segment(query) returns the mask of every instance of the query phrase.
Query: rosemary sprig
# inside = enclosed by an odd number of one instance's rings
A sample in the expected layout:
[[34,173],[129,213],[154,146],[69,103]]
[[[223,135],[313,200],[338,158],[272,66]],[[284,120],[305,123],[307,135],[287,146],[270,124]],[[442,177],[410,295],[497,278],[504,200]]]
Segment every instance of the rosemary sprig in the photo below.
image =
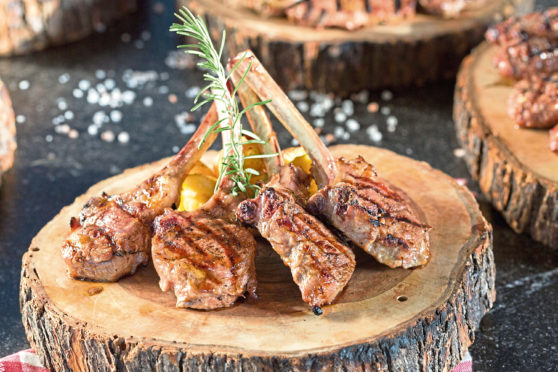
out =
[[173,23],[169,31],[197,40],[197,44],[180,45],[179,48],[184,48],[185,52],[199,57],[198,66],[206,71],[203,76],[208,83],[195,98],[193,112],[208,103],[215,101],[221,114],[219,119],[208,131],[203,138],[202,144],[210,133],[230,132],[225,134],[229,139],[223,149],[224,156],[220,167],[219,178],[216,184],[216,190],[224,177],[228,177],[233,181],[232,194],[236,195],[240,192],[246,192],[251,191],[254,195],[261,188],[257,185],[252,185],[250,181],[251,177],[259,175],[257,170],[243,167],[246,159],[272,157],[278,154],[268,154],[245,156],[243,152],[243,146],[252,143],[262,144],[266,143],[253,132],[243,129],[241,120],[244,114],[255,106],[266,104],[271,100],[258,102],[240,111],[236,96],[237,89],[243,82],[250,67],[242,77],[232,93],[228,88],[232,74],[244,57],[234,66],[229,75],[221,63],[222,52],[225,44],[226,34],[223,30],[219,52],[215,49],[204,20],[199,16],[194,16],[188,8],[184,7],[174,14],[182,23]]

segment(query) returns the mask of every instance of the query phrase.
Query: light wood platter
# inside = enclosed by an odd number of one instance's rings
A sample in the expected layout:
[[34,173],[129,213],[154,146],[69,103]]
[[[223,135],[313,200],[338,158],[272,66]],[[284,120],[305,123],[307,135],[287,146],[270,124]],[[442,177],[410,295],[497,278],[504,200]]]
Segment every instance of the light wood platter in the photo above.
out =
[[0,56],[19,55],[46,48],[51,45],[59,45],[78,40],[104,28],[117,19],[128,13],[135,11],[137,7],[137,0],[55,0],[47,1],[39,0],[9,1],[1,0],[0,5]]
[[490,227],[482,216],[471,193],[451,178],[423,163],[374,147],[346,145],[332,148],[334,155],[351,158],[360,154],[375,165],[382,176],[408,193],[421,208],[431,226],[432,261],[423,268],[413,270],[389,269],[378,264],[369,256],[357,250],[357,269],[347,287],[335,304],[325,307],[323,316],[315,316],[302,301],[288,269],[272,251],[262,242],[256,262],[259,300],[238,304],[228,309],[207,312],[174,308],[174,295],[159,291],[157,277],[152,266],[140,269],[135,275],[113,283],[95,283],[72,280],[67,275],[60,253],[60,247],[68,231],[69,217],[77,213],[89,197],[104,191],[111,193],[127,190],[161,166],[162,162],[137,167],[97,184],[64,209],[45,226],[33,240],[23,259],[20,298],[23,321],[29,341],[47,367],[53,370],[157,370],[161,371],[196,370],[323,370],[362,368],[368,370],[449,370],[459,362],[472,342],[482,316],[490,309],[494,300],[494,266]]
[[550,151],[548,145],[548,130],[516,129],[514,120],[507,115],[508,98],[513,88],[513,83],[502,78],[493,65],[495,48],[486,43],[477,48],[474,53],[464,61],[459,74],[455,92],[454,115],[458,140],[467,151],[465,159],[473,178],[477,180],[483,193],[503,215],[508,223],[516,232],[530,234],[534,239],[558,250],[558,156]]
[[204,16],[215,40],[220,40],[222,31],[227,30],[227,51],[232,56],[247,48],[252,50],[278,83],[285,89],[303,88],[345,94],[367,89],[390,87],[396,88],[454,77],[461,61],[475,45],[481,42],[488,24],[516,13],[521,13],[533,10],[534,0],[489,0],[482,8],[465,11],[455,19],[446,19],[436,16],[421,14],[400,24],[369,27],[354,31],[335,29],[317,29],[295,25],[282,18],[265,18],[248,9],[236,8],[225,5],[219,0],[177,0],[178,5],[186,5],[193,11]]

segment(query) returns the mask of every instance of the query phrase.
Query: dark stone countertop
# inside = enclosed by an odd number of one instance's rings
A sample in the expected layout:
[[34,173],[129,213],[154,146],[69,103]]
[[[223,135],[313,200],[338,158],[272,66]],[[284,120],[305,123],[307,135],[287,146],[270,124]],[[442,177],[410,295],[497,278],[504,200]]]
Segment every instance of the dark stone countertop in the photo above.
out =
[[[16,114],[25,116],[24,122],[17,125],[18,145],[14,168],[5,174],[0,192],[0,300],[0,356],[28,347],[19,313],[18,294],[21,258],[32,238],[44,224],[91,185],[124,169],[168,156],[185,143],[190,134],[182,134],[175,122],[175,115],[189,110],[192,104],[186,93],[190,87],[202,85],[200,74],[194,70],[171,68],[177,39],[167,31],[172,19],[172,2],[166,3],[164,13],[153,11],[161,6],[148,2],[144,9],[114,26],[81,42],[22,57],[0,60],[0,75],[9,88]],[[481,200],[482,209],[494,227],[494,246],[497,268],[497,300],[494,308],[484,319],[471,350],[475,371],[505,370],[552,371],[558,364],[558,253],[510,230],[497,212]],[[366,105],[356,104],[354,117],[362,128],[340,143],[374,144],[365,130],[375,123],[384,137],[378,145],[429,163],[454,177],[466,179],[473,192],[477,187],[470,179],[463,161],[453,154],[457,146],[451,115],[454,82],[446,82],[423,88],[412,88],[405,92],[395,92],[392,101],[382,101],[379,93],[372,94],[369,100],[389,108],[398,121],[395,132],[387,131],[385,115],[367,113]],[[148,80],[158,77],[142,87],[130,89],[136,93],[135,103],[119,108],[123,115],[121,122],[104,124],[100,131],[128,132],[129,143],[106,142],[87,133],[95,112],[111,110],[74,97],[73,92],[81,80],[98,83],[97,70],[103,70],[123,92],[128,89],[122,79],[127,69],[156,72],[141,75]],[[65,122],[80,135],[77,139],[55,132],[52,119],[70,109],[75,116]],[[331,114],[325,120],[324,133],[333,133],[338,125]],[[280,131],[280,139],[283,146],[291,145],[288,135]],[[21,90],[18,85],[23,79],[30,82],[29,90]],[[68,109],[59,110],[59,97],[65,98]],[[69,82],[60,84],[59,76],[69,73]],[[177,103],[170,103],[168,94],[176,94]],[[549,6],[553,1],[547,0],[537,7]]]

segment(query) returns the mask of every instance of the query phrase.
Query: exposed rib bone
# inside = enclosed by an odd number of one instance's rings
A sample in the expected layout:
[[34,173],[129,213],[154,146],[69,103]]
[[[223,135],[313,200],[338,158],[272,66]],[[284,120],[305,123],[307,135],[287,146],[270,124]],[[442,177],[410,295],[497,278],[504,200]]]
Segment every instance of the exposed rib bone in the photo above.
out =
[[310,125],[296,108],[286,95],[269,74],[249,49],[242,52],[230,61],[233,64],[239,63],[235,73],[243,75],[251,65],[251,71],[246,76],[245,81],[259,97],[260,99],[265,100],[271,99],[267,106],[277,118],[297,140],[307,152],[313,162],[313,174],[319,187],[322,187],[335,180],[337,172],[335,160],[331,154]]

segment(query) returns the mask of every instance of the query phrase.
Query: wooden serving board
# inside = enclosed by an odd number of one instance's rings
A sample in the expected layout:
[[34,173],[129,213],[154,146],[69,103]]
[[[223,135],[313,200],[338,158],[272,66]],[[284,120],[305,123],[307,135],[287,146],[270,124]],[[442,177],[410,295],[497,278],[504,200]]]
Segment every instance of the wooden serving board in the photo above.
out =
[[220,40],[222,31],[227,30],[226,52],[233,56],[249,47],[263,63],[277,82],[285,89],[302,88],[344,94],[362,90],[389,87],[395,88],[424,83],[455,76],[461,61],[471,49],[482,41],[488,24],[518,13],[532,11],[535,0],[490,0],[482,7],[465,11],[455,19],[445,19],[437,16],[420,14],[399,24],[369,27],[353,31],[337,29],[318,29],[295,25],[283,18],[265,18],[248,9],[226,6],[219,0],[177,0],[178,5],[187,5],[193,12],[204,16],[215,40]]
[[494,285],[495,274],[490,227],[482,216],[475,200],[467,189],[456,184],[453,179],[423,163],[378,148],[348,145],[331,148],[335,155],[351,158],[360,154],[375,165],[382,175],[409,194],[420,207],[431,225],[432,261],[423,268],[412,270],[392,269],[379,265],[369,256],[357,250],[357,268],[350,282],[335,304],[325,307],[323,316],[315,316],[302,301],[288,269],[265,243],[261,243],[256,261],[259,301],[251,300],[220,311],[200,311],[175,308],[174,294],[160,292],[157,276],[152,266],[141,268],[135,275],[113,283],[96,283],[73,280],[68,277],[59,251],[68,230],[69,217],[77,213],[88,198],[103,191],[111,193],[127,190],[160,167],[162,162],[137,167],[97,184],[50,221],[33,240],[23,259],[20,295],[22,317],[28,339],[46,367],[55,370],[149,370],[168,371],[191,370],[324,370],[361,368],[368,370],[433,370],[448,371],[459,362],[472,342],[482,316],[490,309],[495,298]]
[[12,166],[14,159],[14,154],[17,147],[16,140],[16,134],[15,115],[12,106],[11,100],[9,96],[8,91],[4,83],[0,79],[0,186],[2,182],[1,175]]
[[516,129],[514,120],[507,115],[508,98],[512,91],[514,82],[502,78],[493,65],[493,57],[497,49],[486,43],[477,48],[472,55],[466,58],[460,71],[455,92],[454,115],[458,140],[467,151],[465,159],[473,178],[477,180],[483,193],[503,215],[508,223],[516,232],[530,234],[534,239],[558,250],[558,156],[550,151],[548,144],[548,130]]
[[137,0],[20,0],[13,1],[9,0],[0,0],[0,56],[19,55],[46,48],[51,45],[59,45],[78,40],[88,36],[96,30],[101,30],[109,24],[126,14],[136,10],[137,6]]

